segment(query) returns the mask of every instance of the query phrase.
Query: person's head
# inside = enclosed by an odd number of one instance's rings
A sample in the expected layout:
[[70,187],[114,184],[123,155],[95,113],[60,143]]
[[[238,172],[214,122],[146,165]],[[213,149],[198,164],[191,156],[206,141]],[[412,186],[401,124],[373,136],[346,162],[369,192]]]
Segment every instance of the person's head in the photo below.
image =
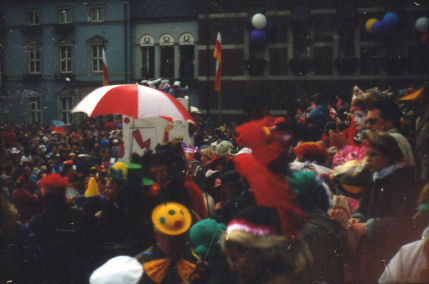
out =
[[150,154],[147,158],[149,161],[149,170],[151,174],[153,179],[159,181],[171,179],[183,178],[187,172],[188,166],[185,153],[180,143],[166,143],[168,144],[158,145],[156,148],[154,154]]
[[419,89],[399,99],[399,101],[400,101],[406,104],[411,108],[413,109],[417,116],[423,115],[427,108],[429,104],[429,87],[428,89],[429,82],[425,82],[423,86]]
[[39,185],[41,189],[41,192],[42,198],[46,200],[52,198],[59,199],[63,199],[65,198],[65,194],[66,188],[67,187],[69,186],[68,179],[56,173],[51,173],[53,174],[48,174],[39,181]]
[[307,251],[297,239],[290,239],[280,234],[280,226],[276,211],[270,208],[256,206],[244,209],[238,213],[228,225],[226,231],[221,237],[221,246],[224,253],[227,257],[231,270],[237,272],[240,284],[255,283],[262,283],[277,275],[284,275],[291,276],[302,270],[308,259]]
[[369,169],[374,172],[377,172],[386,167],[397,163],[401,161],[403,157],[402,152],[396,140],[392,136],[387,133],[383,132],[371,132],[367,134],[366,141],[367,141],[366,156]]
[[298,161],[301,162],[309,161],[310,162],[315,162],[318,164],[324,164],[329,157],[329,154],[327,150],[324,146],[319,143],[315,142],[301,142],[301,143],[297,145],[294,149],[294,151]]
[[295,193],[296,199],[301,209],[308,212],[316,208],[323,203],[329,203],[329,201],[323,200],[325,196],[323,196],[321,191],[317,180],[313,172],[309,171],[299,171],[292,173],[289,177],[289,185],[292,191]]
[[190,211],[184,205],[174,202],[168,202],[158,205],[152,212],[152,220],[154,227],[155,238],[160,245],[161,249],[168,258],[177,259],[183,256],[188,238],[188,232],[191,226],[192,218]]
[[385,100],[385,97],[382,92],[379,91],[378,88],[370,88],[372,89],[368,89],[363,93],[363,97],[365,101],[370,102],[376,102]]
[[234,170],[229,170],[219,175],[217,184],[215,184],[215,190],[217,197],[217,199],[224,201],[228,201],[231,197],[236,195],[243,190],[244,183],[238,173]]
[[201,150],[201,155],[200,160],[202,165],[204,165],[206,164],[212,159],[213,151],[211,148],[208,147]]
[[359,98],[355,98],[352,102],[350,110],[352,114],[352,118],[356,125],[357,130],[361,130],[365,127],[366,117],[366,105],[363,99]]
[[365,123],[367,128],[372,131],[387,131],[393,128],[399,128],[400,122],[401,113],[400,109],[393,101],[389,100],[379,101],[371,103],[367,106],[368,111],[366,117],[366,121]]
[[319,93],[315,93],[312,97],[312,101],[315,105],[319,105],[324,104],[326,103],[326,99]]

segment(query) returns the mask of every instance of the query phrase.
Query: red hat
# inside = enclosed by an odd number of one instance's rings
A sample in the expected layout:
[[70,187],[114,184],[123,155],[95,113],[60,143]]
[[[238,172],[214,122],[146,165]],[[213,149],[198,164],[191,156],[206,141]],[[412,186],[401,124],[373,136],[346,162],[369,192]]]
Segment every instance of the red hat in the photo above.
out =
[[303,142],[293,149],[298,159],[302,159],[303,157],[308,155],[320,157],[323,161],[329,158],[329,154],[326,148],[319,143],[315,142]]
[[65,187],[69,186],[68,180],[60,175],[56,173],[52,173],[54,174],[48,174],[43,178],[38,183],[40,187],[47,189],[49,189]]

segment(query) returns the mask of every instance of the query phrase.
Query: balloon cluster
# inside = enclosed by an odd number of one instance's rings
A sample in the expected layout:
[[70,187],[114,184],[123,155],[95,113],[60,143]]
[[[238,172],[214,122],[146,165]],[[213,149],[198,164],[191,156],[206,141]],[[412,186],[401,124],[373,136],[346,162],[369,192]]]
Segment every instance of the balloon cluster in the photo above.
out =
[[257,13],[252,16],[251,21],[252,25],[254,28],[250,34],[250,39],[253,43],[262,44],[266,42],[268,38],[267,29],[269,34],[275,27],[275,25],[273,21],[267,21],[267,19],[265,15],[261,13]]
[[421,17],[416,20],[415,25],[416,30],[420,33],[422,33],[422,35],[420,39],[420,44],[424,45],[422,46],[427,46],[429,42],[428,35],[428,18],[426,17]]
[[250,37],[251,41],[255,43],[264,43],[267,39],[267,35],[265,30],[264,29],[267,23],[267,20],[264,14],[260,13],[256,13],[256,14],[252,16],[251,21],[252,24],[255,29],[251,32]]
[[[399,19],[396,13],[392,12],[387,12],[384,16],[382,20],[375,18],[371,18],[367,20],[365,24],[365,28],[367,32],[376,36],[382,36],[386,34],[390,30],[396,27],[399,23]],[[418,32],[422,34],[420,40],[420,44],[426,46],[429,44],[428,31],[428,17],[421,17],[416,20],[415,24],[415,28]]]
[[366,21],[365,28],[367,32],[376,36],[383,36],[385,33],[394,28],[398,25],[399,21],[399,19],[396,13],[392,12],[387,12],[384,16],[382,20],[378,20],[377,18],[372,18]]

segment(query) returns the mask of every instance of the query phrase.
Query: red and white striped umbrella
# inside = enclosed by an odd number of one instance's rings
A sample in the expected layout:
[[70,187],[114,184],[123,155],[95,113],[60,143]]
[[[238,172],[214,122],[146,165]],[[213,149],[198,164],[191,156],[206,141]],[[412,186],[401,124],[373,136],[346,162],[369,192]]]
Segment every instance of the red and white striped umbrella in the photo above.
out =
[[195,123],[194,119],[191,115],[179,101],[169,94],[163,92],[156,89],[136,84],[125,84],[123,85],[111,85],[98,88],[90,93],[85,97],[73,108],[72,113],[79,112],[84,112],[90,117],[112,114],[120,114],[129,116],[138,119],[154,117],[160,117],[172,121],[179,120],[187,122]]

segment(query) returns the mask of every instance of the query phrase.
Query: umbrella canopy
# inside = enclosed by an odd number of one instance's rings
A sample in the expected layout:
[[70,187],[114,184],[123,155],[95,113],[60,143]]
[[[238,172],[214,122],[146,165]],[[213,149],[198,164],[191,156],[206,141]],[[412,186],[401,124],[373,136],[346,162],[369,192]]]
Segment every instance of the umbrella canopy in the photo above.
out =
[[156,89],[136,84],[126,84],[122,85],[113,85],[100,87],[90,93],[85,97],[73,108],[72,113],[79,112],[84,112],[90,117],[112,114],[120,114],[129,116],[138,119],[154,117],[160,117],[172,121],[178,120],[195,123],[194,119],[180,102],[170,95]]
[[198,107],[192,106],[190,108],[190,112],[193,113],[195,113],[200,114],[201,112]]

